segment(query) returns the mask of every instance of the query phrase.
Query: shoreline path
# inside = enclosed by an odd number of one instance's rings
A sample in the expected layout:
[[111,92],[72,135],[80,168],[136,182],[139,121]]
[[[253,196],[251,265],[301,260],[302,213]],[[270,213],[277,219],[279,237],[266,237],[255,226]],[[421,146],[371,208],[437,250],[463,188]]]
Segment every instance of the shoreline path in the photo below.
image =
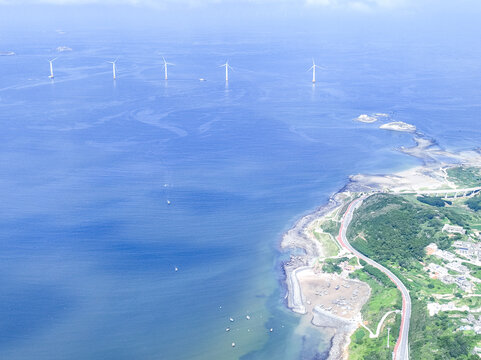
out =
[[386,268],[362,254],[352,247],[348,241],[346,236],[348,227],[352,219],[354,211],[359,208],[366,196],[364,196],[351,202],[348,208],[342,218],[339,233],[337,239],[342,247],[381,271],[387,275],[396,285],[401,292],[402,296],[402,310],[401,325],[398,339],[393,351],[393,360],[409,360],[409,346],[408,339],[411,311],[411,299],[408,290],[398,277]]

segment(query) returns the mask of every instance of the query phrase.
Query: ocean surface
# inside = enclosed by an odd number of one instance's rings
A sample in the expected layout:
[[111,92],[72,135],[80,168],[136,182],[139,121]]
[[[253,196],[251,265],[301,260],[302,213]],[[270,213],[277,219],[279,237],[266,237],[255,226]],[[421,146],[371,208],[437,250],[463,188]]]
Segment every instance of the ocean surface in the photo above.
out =
[[[303,215],[315,209],[346,184],[350,174],[394,172],[420,163],[396,151],[397,147],[414,145],[412,135],[377,129],[379,124],[363,124],[353,120],[361,114],[386,113],[394,120],[409,122],[450,150],[472,149],[481,143],[480,110],[481,47],[475,37],[464,41],[440,38],[430,44],[412,37],[389,41],[379,36],[366,41],[349,37],[308,37],[301,33],[276,34],[243,32],[226,35],[203,33],[158,35],[153,33],[46,29],[38,32],[15,32],[3,36],[0,51],[14,51],[17,55],[0,58],[0,359],[143,359],[196,360],[313,359],[328,348],[327,339],[314,332],[300,333],[297,328],[300,318],[286,309],[281,262],[287,256],[278,250],[282,234]],[[313,86],[309,71],[313,56],[322,67]],[[176,65],[169,68],[170,80],[164,82],[161,55]],[[222,65],[227,59],[233,68],[228,86],[224,83]],[[118,56],[117,80],[113,82],[110,63]],[[54,63],[55,79],[50,81],[48,59],[58,56]],[[57,46],[70,46],[72,51],[57,53]]]

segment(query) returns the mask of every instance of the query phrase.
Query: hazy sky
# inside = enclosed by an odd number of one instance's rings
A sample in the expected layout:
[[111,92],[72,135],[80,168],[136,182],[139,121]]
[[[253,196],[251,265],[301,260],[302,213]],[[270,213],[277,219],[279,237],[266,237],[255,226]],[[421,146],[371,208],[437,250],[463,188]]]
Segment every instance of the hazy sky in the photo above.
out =
[[466,37],[479,33],[479,19],[481,15],[481,0],[475,0],[0,0],[0,29],[6,30],[27,31],[38,26],[54,28],[76,29],[88,27],[101,29],[116,28],[120,29],[149,27],[195,31],[199,28],[203,31],[252,31],[262,29],[273,32],[286,31],[306,31],[351,32],[355,35],[360,32],[383,33],[393,33],[397,36],[410,33],[416,35],[451,36],[456,33]]
[[0,4],[56,4],[60,5],[79,4],[126,4],[136,6],[165,6],[171,4],[176,4],[181,3],[188,4],[192,6],[200,6],[212,3],[269,3],[273,4],[286,3],[302,5],[328,6],[333,7],[351,7],[355,8],[372,7],[388,7],[401,6],[410,2],[410,0],[0,0]]
[[[138,7],[146,7],[162,9],[181,6],[185,7],[196,8],[205,6],[222,4],[251,6],[260,5],[269,5],[274,7],[286,5],[298,7],[325,8],[342,9],[360,11],[370,11],[378,9],[395,9],[412,7],[421,1],[411,0],[0,0],[0,4],[7,5],[90,5],[94,4],[99,5],[126,5]],[[432,0],[423,0],[428,4]],[[436,0],[437,4],[443,0]]]

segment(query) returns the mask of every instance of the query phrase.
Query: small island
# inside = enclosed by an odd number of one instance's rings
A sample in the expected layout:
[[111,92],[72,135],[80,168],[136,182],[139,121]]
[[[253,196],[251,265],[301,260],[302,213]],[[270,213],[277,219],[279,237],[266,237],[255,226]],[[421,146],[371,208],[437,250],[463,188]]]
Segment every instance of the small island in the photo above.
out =
[[380,128],[381,129],[396,131],[405,132],[415,132],[417,128],[413,125],[400,121],[394,121],[396,122],[392,122],[381,125]]
[[375,116],[371,116],[366,114],[362,114],[356,118],[356,120],[365,123],[372,123],[377,121],[378,119],[378,117],[374,115]]
[[373,123],[377,121],[381,118],[389,118],[389,115],[385,113],[376,113],[371,115],[363,114],[359,115],[356,119],[357,121],[365,123]]

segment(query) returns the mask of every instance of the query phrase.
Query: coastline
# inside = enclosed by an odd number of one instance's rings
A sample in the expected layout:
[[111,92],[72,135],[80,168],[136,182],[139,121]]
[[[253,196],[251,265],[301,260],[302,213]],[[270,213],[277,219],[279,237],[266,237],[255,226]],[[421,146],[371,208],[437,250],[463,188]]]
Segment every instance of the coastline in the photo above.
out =
[[478,149],[456,153],[451,153],[442,149],[435,141],[426,137],[421,133],[415,132],[412,137],[416,144],[411,147],[403,147],[397,150],[407,155],[421,160],[422,164],[393,174],[365,175],[359,174],[350,176],[349,181],[344,187],[330,197],[326,204],[299,219],[284,235],[281,242],[281,249],[285,252],[297,251],[301,250],[302,254],[291,255],[289,260],[283,263],[287,288],[287,307],[294,312],[311,317],[310,323],[320,329],[330,328],[335,331],[331,338],[328,360],[348,358],[348,349],[351,337],[362,321],[360,310],[357,315],[348,320],[315,306],[310,313],[307,309],[306,288],[301,283],[298,275],[304,271],[315,268],[319,260],[326,257],[321,243],[307,233],[314,222],[322,220],[340,210],[353,199],[354,194],[384,192],[396,194],[411,193],[421,193],[425,189],[452,189],[456,186],[448,180],[446,174],[446,169],[455,166],[479,164],[481,159],[481,151]]
[[313,212],[304,216],[288,231],[284,235],[281,244],[282,251],[287,251],[295,249],[299,249],[305,252],[301,255],[291,255],[290,259],[283,264],[287,290],[287,307],[294,312],[304,316],[310,315],[309,322],[316,327],[325,335],[327,330],[331,330],[330,346],[328,352],[327,360],[343,359],[347,359],[347,349],[349,345],[351,336],[358,327],[359,318],[352,320],[346,319],[316,306],[309,313],[307,310],[308,301],[304,294],[305,290],[302,286],[299,277],[299,273],[314,269],[316,259],[325,257],[322,247],[318,242],[314,242],[307,234],[307,230],[312,222],[327,215],[340,210],[351,196],[348,196],[351,182],[329,198],[328,203]]

